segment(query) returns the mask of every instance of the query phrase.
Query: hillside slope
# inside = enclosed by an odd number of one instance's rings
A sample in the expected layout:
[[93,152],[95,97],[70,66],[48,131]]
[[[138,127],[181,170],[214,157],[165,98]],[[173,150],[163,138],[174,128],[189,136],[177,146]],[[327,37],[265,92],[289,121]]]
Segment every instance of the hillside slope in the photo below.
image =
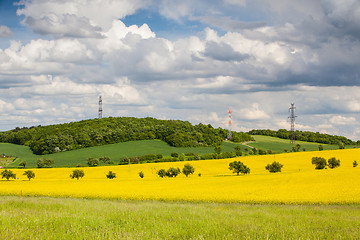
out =
[[[0,133],[0,142],[12,143],[22,145],[29,146],[34,154],[42,155],[47,154],[109,144],[138,140],[147,140],[158,139],[166,142],[171,146],[180,147],[215,146],[220,145],[227,135],[227,130],[220,128],[215,129],[210,125],[199,124],[195,125],[185,121],[175,120],[160,120],[152,118],[112,117],[108,118],[85,120],[79,122],[27,128],[17,128],[13,130]],[[237,142],[249,141],[253,139],[249,134],[234,132],[232,141]]]

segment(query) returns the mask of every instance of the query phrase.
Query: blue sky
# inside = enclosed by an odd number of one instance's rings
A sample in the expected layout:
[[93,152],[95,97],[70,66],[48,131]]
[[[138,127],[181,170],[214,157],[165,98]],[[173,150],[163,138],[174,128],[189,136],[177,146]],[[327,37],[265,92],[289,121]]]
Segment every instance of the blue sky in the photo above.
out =
[[217,127],[227,127],[227,112],[230,107],[233,113],[233,130],[244,131],[260,128],[277,129],[282,128],[289,129],[288,109],[293,101],[297,109],[296,129],[343,135],[355,140],[360,139],[360,98],[359,94],[360,76],[360,2],[355,0],[334,1],[234,0],[145,0],[98,1],[94,0],[44,0],[0,1],[0,131],[17,127],[61,123],[97,117],[98,96],[103,95],[103,116],[128,116],[186,120],[195,123],[209,123]]

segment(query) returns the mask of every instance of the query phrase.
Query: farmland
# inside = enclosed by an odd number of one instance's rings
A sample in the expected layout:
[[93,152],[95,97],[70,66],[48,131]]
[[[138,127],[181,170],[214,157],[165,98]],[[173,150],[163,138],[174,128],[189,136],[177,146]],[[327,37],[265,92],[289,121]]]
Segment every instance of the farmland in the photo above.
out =
[[[24,169],[12,169],[17,178],[9,181],[0,180],[0,226],[1,238],[12,239],[34,239],[40,236],[45,239],[241,239],[356,239],[360,233],[360,194],[359,183],[360,168],[352,165],[353,161],[358,160],[360,149],[347,149],[309,152],[285,153],[281,154],[248,156],[231,159],[204,160],[188,162],[195,167],[195,173],[187,178],[182,174],[175,178],[161,178],[155,173],[162,168],[177,167],[182,168],[186,162],[157,163],[76,168],[31,169],[36,177],[30,181],[23,175]],[[315,170],[310,160],[313,156],[328,158],[335,157],[341,160],[341,167],[334,169]],[[251,170],[250,175],[237,176],[228,169],[228,163],[235,160],[243,161]],[[265,165],[276,160],[284,165],[281,173],[270,173],[265,170]],[[84,170],[85,176],[78,180],[68,177],[74,169]],[[109,180],[105,177],[108,171],[115,171],[117,178]],[[141,171],[145,173],[143,179],[137,174]]]
[[[194,161],[190,162],[195,168],[195,173],[188,178],[182,175],[176,178],[159,178],[156,173],[160,169],[167,169],[172,166],[182,168],[186,162],[140,164],[133,165],[93,167],[81,168],[85,174],[84,179],[74,180],[68,178],[74,168],[34,169],[36,176],[34,180],[29,181],[22,174],[24,170],[20,169],[13,169],[19,179],[12,181],[0,181],[0,195],[11,195],[48,196],[90,198],[151,200],[219,202],[265,203],[312,204],[323,203],[327,204],[360,203],[360,189],[356,187],[360,184],[360,167],[352,167],[352,162],[356,160],[360,152],[360,149],[350,149],[315,152],[305,152],[243,157],[237,158],[246,164],[251,170],[251,174],[244,176],[235,176],[228,168],[228,164],[235,159],[210,160]],[[315,170],[310,159],[315,156],[321,156],[327,159],[334,157],[341,160],[341,166],[336,169]],[[281,173],[270,173],[265,170],[265,166],[275,160],[285,165]],[[109,170],[117,173],[117,178],[112,180],[106,179],[105,175]],[[145,176],[142,180],[138,174],[141,170]],[[201,177],[197,175],[201,172]]]

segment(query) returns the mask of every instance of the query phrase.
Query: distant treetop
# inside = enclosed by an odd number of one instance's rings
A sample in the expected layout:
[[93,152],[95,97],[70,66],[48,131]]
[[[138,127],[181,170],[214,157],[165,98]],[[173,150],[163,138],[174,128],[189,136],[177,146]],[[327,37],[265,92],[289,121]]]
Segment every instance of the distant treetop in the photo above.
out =
[[[327,144],[337,144],[342,143],[348,145],[352,144],[356,144],[356,142],[354,142],[346,137],[326,134],[322,134],[318,132],[302,131],[295,131],[295,140],[301,141],[312,142]],[[248,132],[251,135],[262,135],[276,137],[284,139],[290,139],[291,137],[291,132],[285,129],[281,129],[277,131],[275,131],[267,129],[263,129],[261,130],[252,130]]]

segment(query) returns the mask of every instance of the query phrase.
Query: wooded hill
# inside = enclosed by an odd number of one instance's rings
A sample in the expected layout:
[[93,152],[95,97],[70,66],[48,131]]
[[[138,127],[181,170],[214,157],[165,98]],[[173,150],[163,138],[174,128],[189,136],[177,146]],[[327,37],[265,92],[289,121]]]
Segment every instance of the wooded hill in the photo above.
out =
[[[0,142],[5,142],[29,146],[34,153],[40,155],[89,147],[115,143],[139,140],[160,139],[175,147],[219,146],[226,137],[229,132],[225,129],[219,128],[215,129],[210,124],[206,125],[202,124],[194,125],[186,121],[174,120],[160,120],[152,118],[114,117],[108,117],[110,118],[94,119],[55,125],[19,128],[4,132],[0,132]],[[254,140],[250,135],[240,132],[232,132],[232,141],[237,142],[251,141]]]
[[[295,131],[295,140],[301,141],[312,142],[327,144],[344,144],[348,145],[355,144],[359,144],[360,142],[354,142],[346,137],[326,134],[322,134],[318,132],[314,133],[315,132],[303,131]],[[249,131],[249,134],[254,135],[262,135],[281,138],[284,139],[291,139],[291,131],[285,130],[286,129],[281,129],[277,131],[275,131],[267,129],[262,129],[264,130],[253,130]]]

